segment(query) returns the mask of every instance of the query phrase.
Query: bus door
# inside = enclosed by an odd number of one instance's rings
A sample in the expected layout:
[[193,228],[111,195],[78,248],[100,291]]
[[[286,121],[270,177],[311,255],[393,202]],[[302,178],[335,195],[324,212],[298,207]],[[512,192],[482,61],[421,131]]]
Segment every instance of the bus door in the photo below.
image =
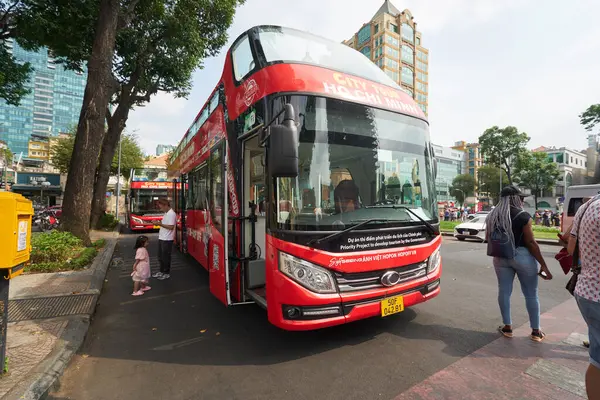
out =
[[186,209],[185,194],[184,190],[187,185],[187,179],[185,175],[182,175],[179,180],[174,182],[174,190],[176,198],[175,200],[177,205],[178,211],[177,238],[177,243],[181,252],[187,253],[186,226]]
[[257,134],[243,142],[243,186],[242,203],[244,211],[242,234],[238,235],[238,240],[243,241],[242,253],[244,281],[244,288],[245,294],[261,306],[266,308],[266,277],[265,270],[266,206],[264,150],[259,144],[259,139]]
[[227,252],[228,246],[227,223],[228,197],[226,179],[227,158],[225,141],[222,141],[211,149],[208,162],[209,176],[208,188],[209,200],[209,210],[211,222],[209,229],[210,233],[208,243],[208,263],[207,268],[209,272],[209,285],[211,293],[226,305],[231,305],[231,300],[229,282],[229,271],[227,265]]

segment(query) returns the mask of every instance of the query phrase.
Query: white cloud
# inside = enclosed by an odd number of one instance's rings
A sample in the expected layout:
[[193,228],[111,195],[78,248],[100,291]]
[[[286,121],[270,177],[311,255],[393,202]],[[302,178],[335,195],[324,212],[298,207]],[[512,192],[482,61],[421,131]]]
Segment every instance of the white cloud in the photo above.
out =
[[[433,141],[447,146],[458,140],[474,141],[487,128],[494,125],[513,125],[532,136],[531,145],[564,145],[577,148],[585,146],[585,132],[579,125],[577,115],[590,104],[599,102],[600,82],[597,78],[597,67],[600,63],[600,32],[596,16],[600,14],[600,3],[586,0],[573,0],[567,4],[558,0],[548,0],[542,3],[529,0],[391,0],[399,10],[410,9],[423,35],[424,45],[430,49],[430,78],[429,109]],[[255,25],[270,24],[289,26],[314,33],[338,41],[348,38],[378,10],[384,0],[314,0],[296,1],[248,0],[238,11],[229,33],[231,42],[242,32]],[[129,130],[137,129],[146,150],[151,152],[158,143],[174,144],[179,141],[216,84],[222,72],[223,59],[223,55],[206,61],[204,69],[195,73],[193,90],[188,100],[176,100],[165,94],[156,96],[148,106],[134,111],[128,125]]]

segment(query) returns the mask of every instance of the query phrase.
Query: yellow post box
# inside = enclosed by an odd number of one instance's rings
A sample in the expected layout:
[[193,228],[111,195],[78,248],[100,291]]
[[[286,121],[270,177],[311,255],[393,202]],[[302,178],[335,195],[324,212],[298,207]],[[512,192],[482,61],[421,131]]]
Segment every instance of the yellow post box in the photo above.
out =
[[2,249],[0,253],[0,273],[2,273],[4,279],[9,279],[22,273],[24,264],[29,261],[31,250],[31,230],[33,210],[32,202],[21,195],[9,192],[0,192],[0,241]]

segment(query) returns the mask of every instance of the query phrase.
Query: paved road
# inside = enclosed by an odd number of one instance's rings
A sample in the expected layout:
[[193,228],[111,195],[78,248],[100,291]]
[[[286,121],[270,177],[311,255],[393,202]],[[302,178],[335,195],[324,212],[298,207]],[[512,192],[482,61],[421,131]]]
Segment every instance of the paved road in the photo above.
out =
[[[264,311],[255,306],[240,306],[226,309],[208,293],[206,272],[180,256],[175,257],[171,281],[153,283],[151,292],[140,298],[132,298],[129,271],[133,253],[133,236],[123,236],[117,250],[125,260],[125,269],[110,269],[98,311],[83,349],[64,375],[61,386],[49,399],[128,399],[295,399],[391,399],[429,376],[496,339],[495,329],[500,323],[496,300],[496,279],[482,244],[456,241],[452,238],[444,238],[442,293],[438,298],[387,319],[374,319],[314,332],[286,332],[269,325]],[[567,300],[570,296],[564,289],[565,279],[553,257],[557,247],[544,247],[543,251],[557,280],[541,283],[540,293],[543,312]],[[515,285],[513,321],[517,327],[527,321],[524,302]]]

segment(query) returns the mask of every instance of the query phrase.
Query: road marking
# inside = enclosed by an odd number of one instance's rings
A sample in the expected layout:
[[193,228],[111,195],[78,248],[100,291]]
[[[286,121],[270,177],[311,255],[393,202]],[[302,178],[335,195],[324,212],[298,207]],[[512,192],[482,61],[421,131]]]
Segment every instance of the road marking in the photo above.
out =
[[152,349],[154,351],[169,351],[183,347],[202,341],[207,336],[200,336],[202,337],[198,337],[186,340],[179,342],[169,344],[157,347]]
[[175,292],[169,294],[153,296],[151,297],[146,297],[138,298],[134,300],[124,301],[126,302],[121,302],[120,305],[126,305],[141,302],[141,301],[145,301],[159,299],[173,296],[183,294],[199,291],[205,289],[203,288],[197,288],[193,289]]

